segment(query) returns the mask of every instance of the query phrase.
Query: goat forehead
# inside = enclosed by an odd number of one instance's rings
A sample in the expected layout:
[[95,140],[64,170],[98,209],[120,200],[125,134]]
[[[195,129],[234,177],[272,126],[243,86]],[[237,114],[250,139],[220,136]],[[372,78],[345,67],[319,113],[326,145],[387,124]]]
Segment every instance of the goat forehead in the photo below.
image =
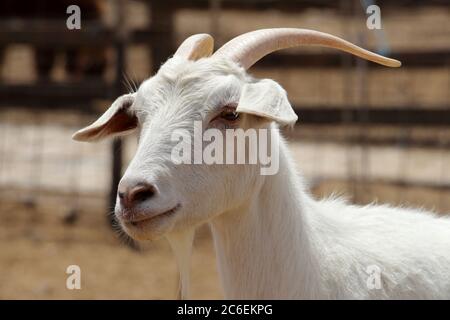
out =
[[155,79],[156,80],[143,90],[139,90],[136,98],[135,107],[136,112],[154,117],[158,115],[161,116],[167,115],[175,118],[179,115],[186,111],[191,110],[194,112],[199,110],[198,106],[200,105],[205,96],[204,90],[202,90],[202,83],[191,83],[180,86],[175,83],[169,83]]
[[[215,64],[207,60],[194,62],[174,60],[170,59],[165,65],[164,64],[155,76],[143,82],[138,91],[135,106],[137,112],[149,114],[167,114],[174,117],[176,113],[194,112],[208,111],[211,109],[211,104],[216,104],[221,103],[220,98],[227,99],[236,94],[240,76],[237,72],[235,67],[230,67],[226,69],[227,65]],[[230,101],[222,101],[226,103]]]
[[241,78],[245,77],[245,71],[241,68],[229,61],[221,59],[215,59],[209,58],[196,61],[189,61],[175,57],[170,59],[162,66],[154,77],[144,83],[150,92],[153,86],[158,87],[153,89],[167,90],[171,88],[183,89],[186,87],[194,87],[203,88],[205,84],[212,81],[217,77],[231,75]]
[[158,74],[161,74],[173,79],[185,76],[194,75],[204,77],[209,75],[232,74],[243,74],[243,69],[233,62],[222,58],[207,58],[194,61],[189,61],[175,57],[170,59],[159,68]]

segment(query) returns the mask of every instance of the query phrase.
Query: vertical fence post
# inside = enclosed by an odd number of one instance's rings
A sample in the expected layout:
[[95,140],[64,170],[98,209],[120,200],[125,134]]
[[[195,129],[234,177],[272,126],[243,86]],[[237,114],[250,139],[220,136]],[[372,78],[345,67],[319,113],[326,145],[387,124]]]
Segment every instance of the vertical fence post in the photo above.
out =
[[[123,14],[125,10],[123,0],[115,0],[115,11],[114,42],[114,47],[116,55],[114,88],[113,96],[117,97],[125,91],[121,80],[122,78],[122,74],[125,69],[125,51],[126,29],[124,25],[124,16]],[[112,152],[111,177],[111,183],[108,204],[108,210],[107,215],[110,223],[112,226],[115,220],[114,216],[111,212],[114,208],[116,200],[117,187],[121,178],[122,170],[122,140],[120,137],[113,140],[111,152]]]
[[151,29],[154,31],[155,37],[151,44],[152,68],[153,73],[157,72],[161,64],[173,54],[174,44],[174,26],[173,19],[175,7],[175,4],[171,2],[159,1],[151,1]]

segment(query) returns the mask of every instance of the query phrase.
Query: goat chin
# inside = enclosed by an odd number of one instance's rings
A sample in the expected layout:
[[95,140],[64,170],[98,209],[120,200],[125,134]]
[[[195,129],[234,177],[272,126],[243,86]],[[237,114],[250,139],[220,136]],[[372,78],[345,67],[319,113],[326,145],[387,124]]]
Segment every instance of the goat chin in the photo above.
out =
[[178,267],[179,273],[179,284],[178,289],[177,298],[183,300],[189,299],[190,295],[190,263],[193,243],[195,232],[195,228],[190,228],[182,231],[176,232],[171,233],[166,236],[174,253]]

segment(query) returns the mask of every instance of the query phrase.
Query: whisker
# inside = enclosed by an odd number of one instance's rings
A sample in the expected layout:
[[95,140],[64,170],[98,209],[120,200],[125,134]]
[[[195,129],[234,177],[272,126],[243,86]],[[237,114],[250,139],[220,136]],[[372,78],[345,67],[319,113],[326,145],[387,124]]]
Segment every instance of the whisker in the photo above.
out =
[[131,71],[133,75],[133,77],[131,79],[133,83],[135,88],[135,92],[138,91],[138,87],[139,87],[137,83],[138,83],[138,81],[135,73],[132,69]]
[[135,91],[132,85],[131,84],[131,83],[128,76],[127,75],[125,71],[123,73],[124,80],[127,82],[123,84],[128,88],[126,89],[130,92],[128,93],[134,93]]

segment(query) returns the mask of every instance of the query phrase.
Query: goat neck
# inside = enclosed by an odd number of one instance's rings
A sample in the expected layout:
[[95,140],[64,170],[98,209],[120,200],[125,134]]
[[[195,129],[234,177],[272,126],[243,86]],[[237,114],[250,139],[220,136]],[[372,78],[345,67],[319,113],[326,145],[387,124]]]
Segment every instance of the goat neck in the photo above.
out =
[[210,222],[214,239],[217,256],[219,271],[226,298],[237,299],[253,298],[266,299],[275,297],[282,298],[304,298],[309,299],[321,297],[324,293],[319,280],[320,272],[319,265],[313,251],[310,236],[309,223],[304,204],[311,200],[308,194],[304,192],[302,183],[295,171],[293,162],[288,153],[286,144],[281,141],[280,146],[280,169],[278,173],[272,176],[261,177],[261,182],[253,197],[246,203],[233,210],[224,213]]

